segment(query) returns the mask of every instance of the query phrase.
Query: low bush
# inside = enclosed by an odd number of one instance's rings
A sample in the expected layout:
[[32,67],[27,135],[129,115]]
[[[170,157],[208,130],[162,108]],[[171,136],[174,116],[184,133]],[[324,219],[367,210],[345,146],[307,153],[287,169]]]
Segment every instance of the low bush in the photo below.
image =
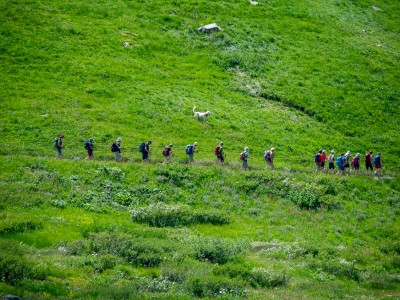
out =
[[229,241],[215,238],[211,238],[207,240],[199,240],[197,245],[195,247],[195,258],[202,261],[202,260],[212,262],[210,263],[224,264],[235,259],[242,250],[242,246],[233,243]]
[[39,266],[35,266],[33,262],[27,259],[25,255],[25,251],[20,244],[14,241],[0,241],[0,281],[13,285],[25,279],[36,279],[41,280],[45,279],[47,275],[47,271],[43,267]]
[[337,276],[347,277],[348,278],[355,281],[361,281],[361,271],[355,267],[354,262],[350,262],[343,259],[338,261],[331,259],[329,260],[311,262],[310,267],[316,270],[321,270],[324,272]]
[[221,225],[230,223],[230,219],[223,213],[215,211],[193,211],[189,206],[157,204],[131,210],[132,221],[139,223],[143,223],[158,227],[175,227],[185,225],[200,224],[209,223],[215,225]]
[[314,191],[310,189],[298,187],[292,189],[288,191],[287,199],[299,206],[302,209],[316,209],[320,206],[320,202],[319,195]]
[[227,295],[246,296],[247,293],[245,288],[246,284],[240,280],[235,280],[220,276],[210,275],[212,276],[191,277],[185,284],[187,291],[196,297],[204,298],[202,297],[215,297]]
[[6,219],[0,222],[0,233],[22,233],[28,231],[36,230],[44,228],[42,222],[33,220],[22,220],[10,219]]

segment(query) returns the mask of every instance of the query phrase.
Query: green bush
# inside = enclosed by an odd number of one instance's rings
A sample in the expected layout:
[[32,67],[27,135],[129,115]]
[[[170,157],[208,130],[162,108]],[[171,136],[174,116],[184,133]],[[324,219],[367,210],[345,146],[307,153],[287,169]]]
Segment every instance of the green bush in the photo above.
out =
[[214,276],[210,276],[192,277],[185,283],[186,289],[193,295],[200,298],[207,297],[221,297],[225,295],[234,295],[244,297],[246,296],[247,292],[245,288],[246,284],[240,280],[235,280],[220,276]]
[[44,228],[42,222],[33,220],[23,220],[7,219],[0,222],[0,233],[22,233],[28,231],[36,230]]
[[157,204],[155,205],[151,205],[147,207],[141,207],[130,211],[133,221],[139,223],[144,223],[158,227],[175,227],[185,225],[200,224],[209,223],[215,225],[221,225],[229,223],[230,219],[223,213],[215,211],[193,211],[189,206]]
[[316,209],[321,206],[320,205],[320,201],[319,196],[315,191],[305,188],[296,188],[292,189],[288,192],[287,199],[299,206],[302,209]]
[[0,281],[13,285],[25,279],[30,279],[41,280],[45,279],[47,275],[47,271],[43,267],[39,266],[35,266],[25,255],[25,251],[20,244],[14,241],[0,241]]
[[237,256],[242,250],[242,247],[233,243],[229,241],[215,238],[209,238],[211,239],[200,240],[198,244],[195,247],[195,258],[201,261],[208,261],[212,263],[223,264],[227,263],[229,261],[234,260]]

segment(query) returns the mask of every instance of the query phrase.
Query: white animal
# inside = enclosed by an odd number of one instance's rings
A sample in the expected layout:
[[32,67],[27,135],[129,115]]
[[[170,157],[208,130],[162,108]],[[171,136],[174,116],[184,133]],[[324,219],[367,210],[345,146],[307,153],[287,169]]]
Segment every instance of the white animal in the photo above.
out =
[[202,112],[197,112],[196,110],[196,106],[194,106],[193,111],[195,119],[196,119],[198,122],[201,118],[203,122],[206,122],[207,121],[207,117],[212,114],[211,113],[210,111]]
[[252,5],[258,5],[258,2],[250,0],[249,3]]

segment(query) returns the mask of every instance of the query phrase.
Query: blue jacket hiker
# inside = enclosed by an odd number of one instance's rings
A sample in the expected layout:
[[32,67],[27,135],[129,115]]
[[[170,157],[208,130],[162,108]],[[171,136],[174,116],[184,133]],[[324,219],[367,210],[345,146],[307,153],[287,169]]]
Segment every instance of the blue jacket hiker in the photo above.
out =
[[193,157],[194,153],[197,153],[196,146],[197,148],[198,142],[193,143],[195,144],[190,144],[186,146],[185,151],[185,152],[188,156],[189,164],[192,164],[194,161]]

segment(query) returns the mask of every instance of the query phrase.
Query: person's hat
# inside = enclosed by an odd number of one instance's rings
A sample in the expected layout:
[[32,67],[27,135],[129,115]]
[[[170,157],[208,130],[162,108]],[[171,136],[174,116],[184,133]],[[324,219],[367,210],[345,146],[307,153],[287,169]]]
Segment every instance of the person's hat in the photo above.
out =
[[92,137],[88,140],[93,141],[95,139]]
[[172,142],[169,146],[170,147],[174,146],[173,145]]
[[246,147],[244,149],[245,151],[249,149],[250,148]]
[[121,140],[122,142],[122,138],[120,136],[119,139],[118,137],[116,141],[120,142]]
[[220,142],[221,147],[224,143],[222,142]]
[[357,153],[356,156],[359,157],[360,157],[360,153]]
[[381,152],[377,152],[379,153],[376,155],[380,156],[381,154]]
[[272,153],[275,149],[276,148],[271,148]]
[[331,150],[331,154],[334,154],[336,152],[333,150]]
[[194,146],[198,145],[198,142],[196,142],[192,145],[196,145]]

